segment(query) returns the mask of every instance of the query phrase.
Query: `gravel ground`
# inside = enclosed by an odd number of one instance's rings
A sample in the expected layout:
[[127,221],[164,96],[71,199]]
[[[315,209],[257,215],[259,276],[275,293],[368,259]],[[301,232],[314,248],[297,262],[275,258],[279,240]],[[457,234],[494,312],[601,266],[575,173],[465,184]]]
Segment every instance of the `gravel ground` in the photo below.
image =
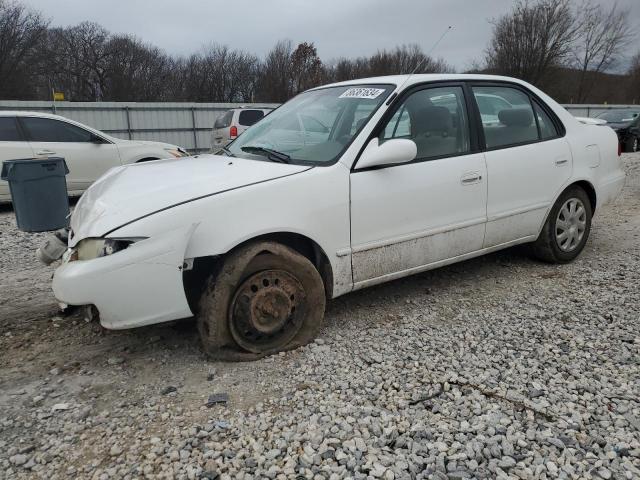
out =
[[[520,247],[351,294],[330,303],[321,337],[309,346],[250,364],[209,363],[200,351],[193,321],[120,332],[107,332],[78,313],[60,316],[49,288],[53,269],[40,266],[32,255],[42,236],[17,232],[11,210],[0,211],[0,478],[205,478],[209,479],[296,478],[330,479],[601,478],[640,478],[640,171],[640,154],[623,156],[628,177],[624,193],[615,204],[599,210],[587,247],[576,262],[561,267],[533,262]],[[220,403],[207,402],[216,393]]]

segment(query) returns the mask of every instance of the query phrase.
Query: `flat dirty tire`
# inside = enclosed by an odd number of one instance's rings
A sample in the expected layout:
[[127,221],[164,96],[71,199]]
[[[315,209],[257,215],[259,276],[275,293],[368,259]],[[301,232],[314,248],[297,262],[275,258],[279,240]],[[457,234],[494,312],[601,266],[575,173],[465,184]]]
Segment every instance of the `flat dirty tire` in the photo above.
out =
[[322,325],[326,301],[324,285],[318,270],[307,258],[290,248],[274,242],[258,242],[242,247],[228,255],[218,273],[210,279],[201,299],[197,323],[204,351],[212,358],[229,361],[254,360],[281,351],[290,350],[306,344],[315,338]]
[[549,213],[538,239],[532,244],[532,250],[535,257],[545,262],[552,263],[568,263],[575,259],[582,251],[590,234],[592,215],[592,209],[589,197],[580,186],[571,186],[560,195]]

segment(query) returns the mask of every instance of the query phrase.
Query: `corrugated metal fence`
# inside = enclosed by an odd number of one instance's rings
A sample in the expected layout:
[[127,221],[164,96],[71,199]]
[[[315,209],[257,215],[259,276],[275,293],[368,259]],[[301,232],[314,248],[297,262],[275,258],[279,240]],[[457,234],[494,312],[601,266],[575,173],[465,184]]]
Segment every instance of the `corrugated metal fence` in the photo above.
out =
[[[216,119],[229,109],[241,106],[276,107],[277,104],[194,103],[147,103],[125,102],[63,102],[29,101],[0,101],[0,110],[23,110],[54,113],[80,122],[119,138],[129,139],[162,141],[182,146],[194,153],[208,151],[210,147],[210,131]],[[564,105],[575,116],[594,116],[607,110],[633,107],[640,108],[636,105]]]
[[[126,139],[163,141],[181,146],[194,153],[210,150],[210,133],[215,120],[229,109],[250,105],[229,103],[148,103],[126,102],[60,102],[30,101],[0,101],[0,110],[36,111],[57,114],[93,127],[115,137]],[[278,104],[251,104],[251,106],[268,107],[276,107]]]

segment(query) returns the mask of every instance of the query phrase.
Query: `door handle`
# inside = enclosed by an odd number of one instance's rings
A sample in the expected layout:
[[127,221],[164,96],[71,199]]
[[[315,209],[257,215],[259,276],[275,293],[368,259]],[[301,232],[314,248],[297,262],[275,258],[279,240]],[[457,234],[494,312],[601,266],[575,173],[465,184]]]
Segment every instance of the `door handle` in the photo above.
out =
[[37,152],[36,151],[36,155],[41,156],[55,155],[56,153],[56,152],[49,150],[41,150]]
[[463,175],[461,178],[461,184],[464,185],[471,185],[479,182],[482,180],[482,176],[478,173],[468,173],[470,174]]
[[556,166],[561,166],[569,162],[568,161],[567,159],[556,159],[555,162]]

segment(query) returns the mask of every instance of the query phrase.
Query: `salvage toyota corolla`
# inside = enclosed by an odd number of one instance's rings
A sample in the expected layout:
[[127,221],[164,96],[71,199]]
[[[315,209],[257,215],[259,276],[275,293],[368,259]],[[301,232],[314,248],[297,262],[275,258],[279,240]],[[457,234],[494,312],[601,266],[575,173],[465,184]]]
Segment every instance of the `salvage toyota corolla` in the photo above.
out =
[[543,92],[523,82],[505,77],[473,75],[407,75],[364,79],[329,85],[303,92],[261,120],[218,154],[113,168],[89,188],[78,203],[71,219],[67,250],[53,280],[53,292],[63,304],[96,306],[103,327],[122,329],[196,316],[204,348],[210,355],[223,358],[253,358],[302,345],[312,340],[321,327],[327,300],[358,289],[527,242],[538,259],[561,264],[575,259],[587,243],[594,211],[618,196],[624,182],[616,135],[611,129],[581,124]]

